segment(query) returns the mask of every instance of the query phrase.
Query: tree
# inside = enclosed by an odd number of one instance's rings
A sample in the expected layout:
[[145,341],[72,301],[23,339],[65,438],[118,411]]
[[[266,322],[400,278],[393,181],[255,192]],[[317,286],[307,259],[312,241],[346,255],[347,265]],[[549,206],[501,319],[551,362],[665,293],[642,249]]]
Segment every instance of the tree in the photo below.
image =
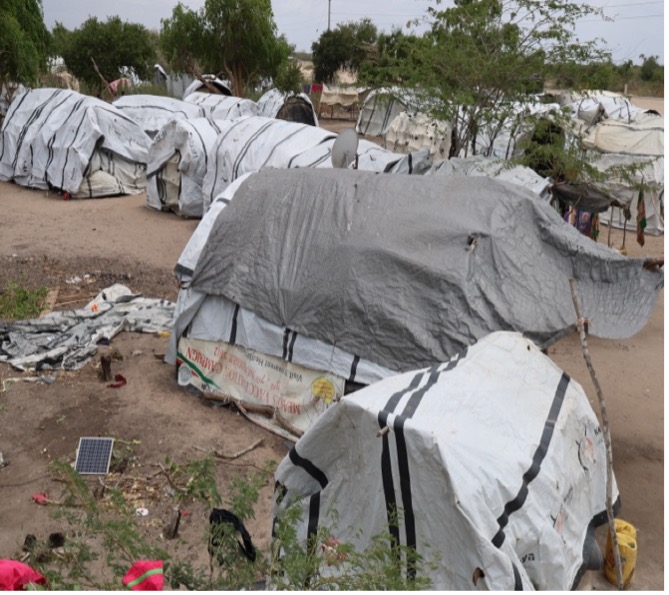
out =
[[421,65],[424,57],[428,54],[431,41],[428,37],[422,37],[404,34],[399,28],[389,34],[381,33],[374,44],[368,48],[366,59],[361,62],[358,72],[358,81],[373,87],[379,87],[400,84],[412,79],[411,72]]
[[421,53],[402,65],[396,62],[386,67],[392,72],[401,66],[408,75],[406,82],[421,90],[433,106],[432,115],[451,122],[454,127],[452,154],[459,154],[475,146],[474,141],[482,129],[499,131],[504,123],[518,114],[513,104],[526,101],[528,94],[542,89],[545,79],[575,65],[605,60],[609,55],[599,48],[599,40],[581,42],[574,35],[574,24],[584,16],[602,14],[600,9],[564,0],[455,0],[453,7],[439,10],[430,6],[428,13],[432,28],[425,36],[429,42],[421,46]]
[[334,81],[337,70],[344,69],[351,71],[356,71],[368,60],[379,35],[377,29],[370,19],[366,17],[357,22],[350,22],[338,25],[336,29],[325,31],[320,37],[318,41],[312,44],[312,55],[315,79],[320,82],[329,83]]
[[659,65],[657,56],[646,56],[642,54],[640,57],[642,61],[640,73],[641,79],[648,82],[656,82],[663,81],[663,67]]
[[149,32],[143,25],[125,22],[116,16],[110,18],[105,22],[101,22],[95,17],[90,18],[79,28],[65,35],[61,32],[61,37],[64,41],[61,50],[63,58],[68,70],[100,95],[105,85],[102,78],[109,82],[128,75],[130,71],[143,80],[149,78],[153,70],[156,55]]
[[32,85],[36,84],[40,75],[46,68],[47,52],[49,37],[48,31],[44,24],[41,0],[3,0],[0,4],[0,91],[5,88],[10,99],[19,84]]
[[224,75],[230,80],[234,96],[245,97],[248,88],[252,87],[264,80],[276,76],[280,68],[287,60],[293,49],[282,35],[278,37],[270,0],[205,0],[204,7],[196,12],[185,7],[179,3],[175,7],[171,18],[162,20],[160,47],[174,71],[200,75],[202,71]]

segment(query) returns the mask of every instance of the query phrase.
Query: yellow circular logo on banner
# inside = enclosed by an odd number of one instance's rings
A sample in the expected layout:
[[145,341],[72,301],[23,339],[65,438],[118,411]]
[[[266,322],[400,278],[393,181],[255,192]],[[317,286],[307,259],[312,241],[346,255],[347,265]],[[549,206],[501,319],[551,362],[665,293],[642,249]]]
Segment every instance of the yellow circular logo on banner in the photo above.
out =
[[336,394],[336,387],[333,381],[325,377],[320,377],[312,382],[310,389],[313,396],[322,399],[326,404],[330,405],[334,401]]

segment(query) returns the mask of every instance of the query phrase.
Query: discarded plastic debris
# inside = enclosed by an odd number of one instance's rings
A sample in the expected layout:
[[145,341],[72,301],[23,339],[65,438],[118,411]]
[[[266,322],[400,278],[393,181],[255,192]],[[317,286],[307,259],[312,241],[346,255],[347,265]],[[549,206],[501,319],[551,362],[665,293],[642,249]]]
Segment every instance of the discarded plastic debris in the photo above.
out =
[[149,515],[149,510],[146,508],[140,508],[142,507],[135,509],[135,513],[137,516],[144,517],[145,517]]
[[44,493],[33,494],[32,498],[37,504],[45,506],[49,503],[48,495],[46,492]]
[[127,381],[125,377],[124,376],[120,374],[116,374],[114,377],[115,382],[112,383],[107,385],[108,388],[120,388],[126,385]]
[[[631,524],[621,519],[615,519],[615,527],[622,568],[622,576],[624,588],[628,590],[634,574],[637,557],[637,549],[636,528]],[[607,535],[606,552],[604,566],[604,572],[607,579],[612,584],[617,585],[617,575],[614,561],[613,546],[610,534]]]
[[256,558],[256,549],[252,542],[251,537],[243,523],[235,514],[227,510],[223,509],[213,508],[210,517],[210,530],[208,547],[208,551],[211,557],[216,558],[219,564],[223,564],[223,556],[220,550],[223,542],[222,538],[224,533],[226,524],[232,525],[235,531],[239,532],[242,538],[242,543],[238,543],[240,550],[250,561],[254,562]]
[[26,586],[31,584],[46,585],[47,579],[29,566],[21,562],[7,559],[0,559],[0,590],[8,591],[23,590]]
[[164,581],[163,570],[163,561],[139,561],[134,563],[130,569],[125,575],[122,580],[124,586],[131,590],[138,591],[156,591],[163,590]]
[[8,462],[4,460],[4,456],[2,452],[0,450],[0,469],[8,465],[9,464]]

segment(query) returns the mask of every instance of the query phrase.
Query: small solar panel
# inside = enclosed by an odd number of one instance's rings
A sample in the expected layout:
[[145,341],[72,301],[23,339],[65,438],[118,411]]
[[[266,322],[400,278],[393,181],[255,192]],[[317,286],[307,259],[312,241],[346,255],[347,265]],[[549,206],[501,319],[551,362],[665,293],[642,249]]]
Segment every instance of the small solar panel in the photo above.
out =
[[75,465],[75,470],[81,474],[107,474],[109,470],[114,438],[81,437],[77,451],[77,455]]

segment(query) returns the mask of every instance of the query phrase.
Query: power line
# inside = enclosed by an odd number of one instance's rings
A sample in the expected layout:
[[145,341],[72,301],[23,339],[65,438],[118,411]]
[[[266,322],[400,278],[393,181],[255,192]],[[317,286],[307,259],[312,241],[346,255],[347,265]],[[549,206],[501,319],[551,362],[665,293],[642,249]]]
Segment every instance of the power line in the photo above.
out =
[[631,20],[651,18],[658,17],[662,17],[665,15],[661,13],[662,14],[646,15],[633,16],[619,17],[613,18],[613,21],[593,20],[587,20],[579,21],[579,23],[597,22],[604,24],[611,24],[621,20]]

